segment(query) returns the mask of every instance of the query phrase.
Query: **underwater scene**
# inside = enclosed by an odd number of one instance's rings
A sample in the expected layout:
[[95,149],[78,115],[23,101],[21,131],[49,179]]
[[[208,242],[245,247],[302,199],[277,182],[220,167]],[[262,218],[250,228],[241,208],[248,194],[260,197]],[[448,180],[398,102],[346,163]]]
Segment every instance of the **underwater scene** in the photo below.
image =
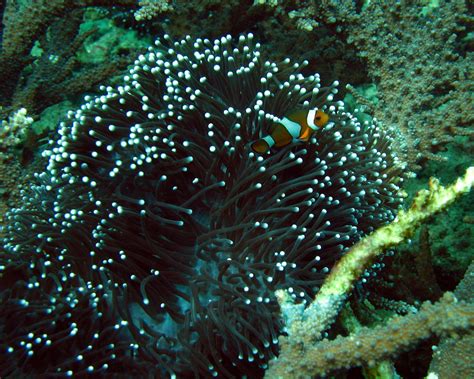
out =
[[474,3],[467,0],[338,0],[6,0],[0,3],[0,366],[0,378],[366,378],[474,378],[474,88]]

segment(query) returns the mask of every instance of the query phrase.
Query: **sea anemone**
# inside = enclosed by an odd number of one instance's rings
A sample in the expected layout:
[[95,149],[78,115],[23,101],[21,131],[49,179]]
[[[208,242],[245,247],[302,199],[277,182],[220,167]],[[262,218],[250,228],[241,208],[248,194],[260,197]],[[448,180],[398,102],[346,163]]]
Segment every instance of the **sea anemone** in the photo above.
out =
[[[344,103],[333,100],[338,82],[322,88],[319,75],[303,75],[306,64],[264,61],[251,34],[234,41],[229,35],[214,41],[187,38],[174,43],[167,35],[137,59],[119,87],[102,87],[103,94],[93,98],[86,96],[84,105],[68,114],[69,121],[61,124],[43,154],[47,162],[45,170],[35,176],[35,183],[24,191],[22,205],[9,212],[1,264],[0,375],[66,376],[108,373],[163,377],[217,377],[262,376],[269,359],[278,354],[278,337],[285,329],[273,291],[286,288],[298,302],[308,302],[335,261],[354,243],[377,226],[393,219],[400,202],[399,187],[401,165],[391,149],[391,138],[375,121],[362,123],[344,109]],[[294,108],[316,108],[326,111],[331,120],[306,143],[294,143],[261,156],[251,151],[248,144],[264,135],[273,124]]]

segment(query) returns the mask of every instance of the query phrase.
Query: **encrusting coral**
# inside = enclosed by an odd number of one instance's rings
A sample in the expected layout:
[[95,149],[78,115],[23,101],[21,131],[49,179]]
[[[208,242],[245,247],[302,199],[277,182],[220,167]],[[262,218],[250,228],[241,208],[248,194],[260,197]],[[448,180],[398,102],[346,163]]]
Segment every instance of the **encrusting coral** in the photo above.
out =
[[472,108],[474,103],[472,64],[473,55],[471,30],[474,22],[470,2],[465,0],[443,1],[365,1],[342,0],[338,1],[318,1],[280,2],[273,12],[285,22],[293,22],[303,33],[315,29],[322,31],[318,37],[328,30],[338,36],[333,43],[342,46],[344,50],[353,50],[354,54],[364,61],[363,68],[372,82],[377,86],[377,101],[372,106],[374,115],[386,125],[396,125],[402,138],[399,142],[406,155],[411,167],[418,167],[425,159],[438,160],[447,159],[438,153],[457,136],[469,136],[471,143],[474,137]]

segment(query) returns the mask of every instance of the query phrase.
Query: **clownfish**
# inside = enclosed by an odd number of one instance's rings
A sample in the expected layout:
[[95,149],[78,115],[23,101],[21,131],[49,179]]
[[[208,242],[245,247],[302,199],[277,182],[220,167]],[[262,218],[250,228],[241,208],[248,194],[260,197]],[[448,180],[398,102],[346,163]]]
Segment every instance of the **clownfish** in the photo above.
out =
[[271,127],[268,135],[252,143],[250,148],[255,152],[261,154],[267,153],[272,146],[281,147],[285,146],[294,141],[308,141],[313,133],[318,128],[324,127],[329,122],[329,115],[316,108],[311,110],[299,110],[293,111],[279,121],[274,123]]

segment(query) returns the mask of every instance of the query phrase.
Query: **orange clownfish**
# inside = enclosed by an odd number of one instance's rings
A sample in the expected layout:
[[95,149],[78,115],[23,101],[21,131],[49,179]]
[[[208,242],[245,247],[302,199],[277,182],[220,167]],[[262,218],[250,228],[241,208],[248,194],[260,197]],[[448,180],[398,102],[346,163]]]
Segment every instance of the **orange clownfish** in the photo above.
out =
[[272,146],[281,147],[285,146],[294,141],[308,141],[312,134],[318,128],[324,127],[329,122],[329,116],[324,112],[316,108],[311,110],[298,110],[291,112],[285,117],[271,126],[269,135],[266,136],[252,143],[251,147],[254,152],[261,154],[267,153]]

